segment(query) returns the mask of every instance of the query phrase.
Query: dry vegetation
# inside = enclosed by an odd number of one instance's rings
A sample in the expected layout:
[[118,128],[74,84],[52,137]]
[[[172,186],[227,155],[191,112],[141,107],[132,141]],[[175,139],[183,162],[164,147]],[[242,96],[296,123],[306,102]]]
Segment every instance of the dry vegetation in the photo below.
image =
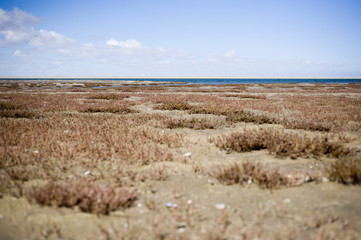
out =
[[254,183],[258,184],[262,188],[266,188],[270,189],[277,188],[284,186],[296,186],[300,184],[294,181],[285,174],[280,173],[278,170],[267,170],[262,166],[258,163],[244,162],[241,168],[236,164],[227,167],[223,166],[219,167],[214,176],[220,181],[228,185],[233,184],[240,184],[242,185]]
[[334,157],[349,156],[354,154],[353,150],[343,146],[343,145],[338,142],[332,141],[329,136],[323,136],[311,137],[305,134],[300,135],[295,133],[285,132],[284,128],[259,128],[257,129],[244,129],[244,131],[239,133],[235,132],[228,136],[222,136],[215,139],[210,139],[210,141],[215,143],[216,146],[223,150],[230,151],[243,152],[255,150],[267,149],[271,152],[279,156],[295,158],[300,157],[312,157],[310,156],[320,157],[326,155]]
[[51,206],[52,205],[59,207],[66,207],[71,208],[78,205],[81,211],[99,214],[109,214],[109,212],[122,208],[130,207],[136,196],[136,190],[130,191],[127,189],[117,189],[114,187],[107,187],[95,185],[88,179],[80,179],[78,180],[69,180],[59,183],[55,183],[51,181],[42,186],[34,186],[26,192],[26,194],[30,200],[35,200],[38,204]]
[[[113,83],[81,82],[6,82],[0,84],[0,238],[18,239],[26,237],[32,239],[220,239],[358,239],[361,220],[355,209],[359,209],[361,169],[360,151],[361,147],[361,84],[328,85],[270,84],[223,85],[219,86],[200,85],[146,86],[132,84],[119,86]],[[80,231],[85,228],[94,229],[89,232]],[[45,216],[47,220],[42,221],[40,216]]]

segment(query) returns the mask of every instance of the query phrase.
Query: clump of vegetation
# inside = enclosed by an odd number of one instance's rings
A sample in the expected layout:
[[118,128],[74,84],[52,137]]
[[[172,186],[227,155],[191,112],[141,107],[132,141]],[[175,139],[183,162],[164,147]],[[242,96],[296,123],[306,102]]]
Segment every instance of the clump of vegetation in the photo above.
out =
[[67,207],[71,208],[77,206],[83,211],[98,214],[109,214],[109,212],[122,208],[130,207],[136,198],[136,190],[131,191],[127,189],[117,189],[114,187],[97,185],[86,179],[80,179],[78,180],[67,180],[63,182],[57,182],[50,181],[46,184],[42,186],[34,186],[26,191],[27,197],[31,200],[35,200],[38,204],[51,206],[52,205],[60,207]]
[[234,151],[239,152],[243,152],[255,150],[267,149],[271,152],[279,156],[290,156],[291,158],[317,156],[327,155],[335,157],[350,155],[354,152],[351,149],[344,147],[339,143],[330,141],[328,137],[317,137],[311,138],[305,135],[301,135],[285,132],[284,129],[276,128],[261,128],[256,130],[255,129],[247,130],[247,129],[242,132],[234,133],[228,136],[222,136],[215,139],[210,139],[210,141],[215,143],[215,145],[221,149],[229,152]]
[[108,100],[121,100],[129,96],[125,95],[113,94],[95,94],[97,95],[92,95],[87,99],[91,99]]
[[333,124],[329,122],[322,121],[308,120],[305,119],[299,120],[285,119],[281,122],[280,123],[287,128],[294,129],[302,129],[312,131],[317,131],[328,132],[332,130]]
[[341,158],[337,159],[335,163],[331,166],[330,175],[330,179],[344,184],[361,184],[361,158],[359,157],[349,157],[347,158]]
[[237,97],[247,99],[266,99],[266,96],[264,95],[256,95],[248,94],[244,94],[242,95],[237,95]]
[[81,112],[90,113],[112,113],[125,114],[136,113],[138,112],[134,110],[127,107],[90,107],[85,109]]
[[229,121],[236,123],[239,122],[250,122],[258,124],[272,124],[277,122],[276,119],[275,119],[264,114],[256,114],[248,111],[243,110],[239,110],[235,111],[228,111],[221,114],[226,116],[226,120]]
[[23,107],[21,106],[10,103],[6,102],[0,102],[0,111],[7,110],[13,110],[20,109]]
[[8,111],[0,111],[0,117],[9,118],[36,118],[38,115],[33,112],[25,110],[12,110]]
[[293,184],[291,179],[286,176],[285,174],[281,174],[278,170],[267,170],[258,163],[254,163],[248,162],[243,163],[241,169],[237,163],[227,167],[223,166],[219,167],[214,176],[221,182],[228,185],[235,184],[240,184],[242,185],[254,183],[258,184],[261,188],[265,188],[270,189],[279,188],[283,186],[289,186]]
[[179,110],[183,111],[187,110],[192,109],[193,106],[187,103],[187,102],[178,101],[174,101],[172,102],[167,102],[162,104],[155,107],[154,108],[154,109],[161,110]]
[[176,118],[172,118],[164,121],[164,123],[167,128],[173,129],[176,128],[189,128],[197,130],[208,129],[216,129],[226,125],[228,123],[224,120],[204,118],[200,119],[201,118],[194,118],[188,119],[180,118],[182,119]]
[[37,116],[38,115],[31,111],[30,111],[23,107],[23,106],[11,103],[5,102],[0,102],[0,117],[9,118],[33,118]]

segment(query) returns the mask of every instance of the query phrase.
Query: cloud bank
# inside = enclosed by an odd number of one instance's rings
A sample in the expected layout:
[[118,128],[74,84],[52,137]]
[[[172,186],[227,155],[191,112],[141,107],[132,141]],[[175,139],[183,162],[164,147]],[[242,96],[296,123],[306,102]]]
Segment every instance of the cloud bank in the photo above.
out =
[[115,46],[128,49],[138,49],[142,48],[142,44],[139,42],[133,39],[128,40],[121,42],[123,41],[118,41],[113,38],[112,38],[107,41],[106,42],[107,45],[111,46]]

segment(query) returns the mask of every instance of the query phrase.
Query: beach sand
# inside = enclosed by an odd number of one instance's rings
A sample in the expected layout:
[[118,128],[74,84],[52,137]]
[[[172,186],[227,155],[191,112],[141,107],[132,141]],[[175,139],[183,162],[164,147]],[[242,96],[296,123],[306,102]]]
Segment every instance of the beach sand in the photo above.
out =
[[[0,129],[1,133],[0,200],[0,239],[361,239],[361,187],[354,173],[347,181],[334,172],[336,161],[353,161],[361,167],[361,84],[273,84],[156,86],[151,82],[127,82],[120,87],[118,81],[0,81]],[[66,196],[42,187],[50,181],[72,188],[80,182],[94,184],[102,189],[124,189],[136,192],[136,198],[129,198],[129,203],[101,213],[93,206],[80,204],[84,199],[80,198],[72,205],[59,199]],[[97,195],[95,186],[92,194],[85,195],[90,199],[95,198],[95,205],[107,200],[102,194],[112,195],[108,192]],[[242,147],[255,140],[258,146],[250,144],[246,150],[238,151],[232,141]],[[234,139],[228,137],[235,133],[248,135]],[[47,196],[39,203],[39,189]],[[245,171],[248,166],[257,170]],[[261,145],[258,139],[264,139]]]

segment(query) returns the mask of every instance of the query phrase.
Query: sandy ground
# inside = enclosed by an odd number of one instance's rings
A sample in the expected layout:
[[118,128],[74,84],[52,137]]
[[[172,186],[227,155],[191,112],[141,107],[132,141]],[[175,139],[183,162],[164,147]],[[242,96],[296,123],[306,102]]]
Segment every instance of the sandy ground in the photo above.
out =
[[[183,128],[171,130],[183,134],[188,143],[173,152],[181,161],[156,163],[169,171],[166,180],[139,182],[137,199],[130,208],[113,212],[108,215],[99,215],[81,212],[77,207],[73,209],[41,206],[30,202],[24,197],[16,198],[6,193],[0,194],[0,239],[245,239],[361,239],[361,189],[359,185],[345,185],[328,181],[328,179],[318,182],[305,183],[297,187],[291,187],[272,190],[259,188],[256,184],[236,185],[223,185],[211,173],[221,164],[241,163],[247,161],[258,161],[289,172],[295,176],[311,172],[323,171],[324,162],[335,161],[325,157],[320,159],[310,158],[299,158],[295,160],[277,157],[264,150],[241,153],[221,151],[207,139],[221,135],[234,132],[245,127],[252,127],[256,124],[240,122],[229,128],[197,130]],[[183,111],[169,111],[151,110],[153,105],[141,103],[133,108],[145,112],[161,112],[172,117],[183,116]],[[359,146],[361,142],[360,133],[352,133],[355,139],[350,145]],[[60,87],[74,85],[62,81],[48,83]],[[361,97],[360,93],[348,93],[358,98]],[[131,102],[140,99],[135,96],[130,98]],[[75,84],[84,86],[82,80]],[[30,83],[26,82],[21,87],[25,87]],[[143,170],[152,166],[142,166]],[[136,84],[149,84],[147,81]],[[269,97],[275,93],[267,93]],[[260,86],[254,85],[253,90]],[[135,84],[133,81],[126,84]]]

